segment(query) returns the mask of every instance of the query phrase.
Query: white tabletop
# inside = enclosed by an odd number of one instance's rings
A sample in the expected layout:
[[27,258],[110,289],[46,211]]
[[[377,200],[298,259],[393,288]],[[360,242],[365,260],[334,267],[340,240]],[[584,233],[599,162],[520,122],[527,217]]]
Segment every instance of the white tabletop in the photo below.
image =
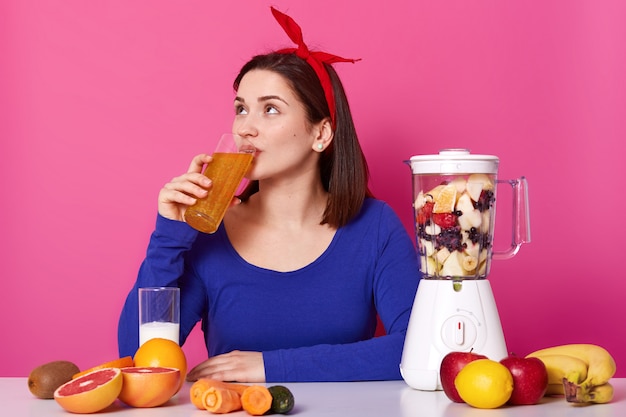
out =
[[[442,391],[432,392],[418,391],[410,388],[402,381],[331,383],[284,383],[294,394],[296,404],[290,415],[303,417],[311,416],[366,417],[504,417],[510,416],[527,417],[535,416],[564,417],[626,417],[626,379],[614,379],[610,382],[615,386],[615,397],[612,403],[586,406],[575,406],[558,397],[544,398],[540,404],[531,406],[508,406],[493,410],[482,410],[473,408],[465,404],[451,403]],[[0,415],[10,417],[32,416],[36,417],[59,416],[69,416],[74,415],[64,411],[54,400],[43,400],[35,398],[28,389],[27,378],[15,378],[5,377],[0,379]],[[130,408],[118,401],[98,415],[109,414],[119,417],[133,416],[158,417],[206,417],[212,415],[206,411],[197,409],[189,400],[188,395],[190,383],[187,383],[176,396],[164,406],[146,409]],[[244,410],[228,414],[233,417],[249,416]]]

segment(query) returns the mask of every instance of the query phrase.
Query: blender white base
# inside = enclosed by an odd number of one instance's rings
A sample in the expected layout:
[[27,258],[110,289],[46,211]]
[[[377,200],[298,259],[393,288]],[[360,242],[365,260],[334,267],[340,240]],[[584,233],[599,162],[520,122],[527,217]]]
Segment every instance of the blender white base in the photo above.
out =
[[489,281],[485,279],[460,281],[457,285],[461,287],[456,289],[452,280],[444,280],[421,279],[412,310],[407,331],[400,368],[403,379],[411,388],[429,391],[442,390],[439,374],[440,364],[446,354],[453,351],[472,351],[486,356],[490,359],[499,361],[508,355],[502,327]]

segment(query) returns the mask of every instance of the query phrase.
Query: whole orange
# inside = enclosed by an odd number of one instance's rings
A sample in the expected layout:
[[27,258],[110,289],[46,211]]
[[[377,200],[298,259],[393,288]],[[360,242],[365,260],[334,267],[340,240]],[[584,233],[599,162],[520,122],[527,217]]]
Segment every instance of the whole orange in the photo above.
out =
[[180,373],[180,380],[178,388],[176,392],[178,392],[184,383],[187,370],[187,363],[185,355],[181,347],[176,343],[168,339],[158,338],[154,338],[147,341],[138,348],[133,359],[135,367],[166,367],[179,369]]

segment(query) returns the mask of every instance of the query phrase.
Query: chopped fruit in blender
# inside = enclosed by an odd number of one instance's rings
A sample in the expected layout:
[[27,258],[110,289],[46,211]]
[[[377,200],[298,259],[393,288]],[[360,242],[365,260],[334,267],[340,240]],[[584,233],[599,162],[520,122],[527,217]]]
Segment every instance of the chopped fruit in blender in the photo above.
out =
[[450,276],[455,277],[467,275],[466,274],[461,264],[460,256],[458,252],[453,252],[447,259],[444,263],[440,272],[440,275],[445,276]]
[[429,234],[427,235],[433,236],[437,235],[441,232],[442,228],[439,225],[428,222],[428,224],[424,226],[424,233]]
[[425,197],[426,201],[434,201],[435,197],[437,197],[441,191],[446,185],[446,183],[443,183],[435,187],[426,193],[425,192]]
[[459,198],[456,205],[456,210],[462,213],[462,214],[471,211],[475,209],[474,204],[469,194],[467,193],[463,193]]
[[478,258],[481,249],[480,245],[465,237],[464,242],[465,246],[465,250],[464,253],[468,256],[472,256]]
[[480,211],[476,209],[471,210],[463,212],[463,215],[459,216],[458,221],[459,225],[462,229],[466,231],[472,228],[477,228],[481,226],[482,222],[482,215]]
[[439,264],[443,264],[445,261],[450,255],[450,252],[446,247],[442,248],[436,252],[435,257],[437,261]]
[[439,274],[437,265],[433,258],[429,257],[423,257],[420,263],[420,268],[421,272],[431,275],[437,275]]
[[475,173],[469,175],[467,181],[469,183],[479,183],[484,190],[492,190],[494,189],[494,185],[491,179],[488,175],[481,173]]
[[420,244],[420,246],[421,254],[425,255],[428,257],[432,257],[436,251],[435,252],[434,244],[431,240],[430,236],[428,239],[421,239]]
[[471,229],[467,232],[468,238],[473,244],[477,244],[482,248],[488,248],[491,242],[490,240],[490,236],[487,234],[479,232],[476,228],[469,228]]
[[434,203],[432,202],[426,202],[418,211],[416,220],[418,224],[426,224],[430,219],[432,214]]
[[495,201],[493,181],[486,175],[478,174],[463,178],[456,178],[449,182],[445,181],[426,192],[420,190],[414,204],[416,215],[416,226],[420,256],[424,256],[425,273],[435,276],[472,276],[485,274],[486,264],[483,255],[491,246],[490,224],[491,209]]
[[446,247],[450,252],[457,251],[463,251],[464,248],[462,236],[460,228],[456,227],[446,229],[442,230],[435,238],[435,248],[438,249],[442,247]]
[[457,216],[453,213],[433,213],[433,222],[437,225],[444,229],[448,229],[457,225]]
[[482,183],[475,182],[471,183],[468,182],[467,185],[466,189],[469,196],[474,201],[478,201],[483,190],[483,188]]
[[483,190],[478,200],[474,204],[474,208],[482,212],[489,210],[495,201],[495,197],[493,191],[489,190]]
[[[417,211],[422,208],[427,201],[427,197],[424,193],[423,191],[420,191],[414,202],[414,209]],[[430,199],[431,199],[429,195],[428,197]]]
[[462,265],[463,269],[467,272],[471,272],[475,270],[478,265],[478,261],[476,257],[470,256],[464,256],[462,261]]
[[477,274],[479,276],[484,276],[486,275],[487,263],[486,261],[482,261],[480,264]]
[[482,213],[482,223],[480,229],[481,233],[488,234],[490,230],[491,226],[491,212],[492,211],[488,210]]
[[465,191],[468,184],[467,184],[465,179],[461,177],[457,177],[449,183],[453,185],[457,188],[457,193],[460,194],[464,192]]
[[457,187],[453,184],[449,184],[444,186],[438,194],[434,198],[434,202],[433,213],[449,213],[453,212],[456,203]]

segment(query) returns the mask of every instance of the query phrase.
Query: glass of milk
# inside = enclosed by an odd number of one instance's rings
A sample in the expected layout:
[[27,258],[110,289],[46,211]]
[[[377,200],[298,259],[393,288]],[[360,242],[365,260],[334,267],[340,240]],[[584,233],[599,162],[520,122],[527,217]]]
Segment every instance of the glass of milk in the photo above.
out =
[[145,287],[139,289],[139,341],[140,345],[153,338],[162,338],[171,340],[178,344],[179,340],[180,318],[180,289],[176,287]]

